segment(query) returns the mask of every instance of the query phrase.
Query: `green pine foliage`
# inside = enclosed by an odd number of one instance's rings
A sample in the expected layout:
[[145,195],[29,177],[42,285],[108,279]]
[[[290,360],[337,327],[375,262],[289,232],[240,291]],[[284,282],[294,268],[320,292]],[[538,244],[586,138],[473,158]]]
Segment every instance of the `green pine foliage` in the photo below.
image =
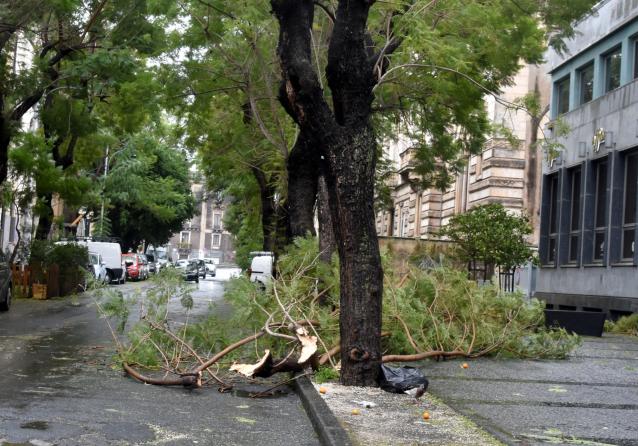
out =
[[[153,330],[148,321],[170,328],[204,358],[209,358],[229,345],[262,329],[267,322],[288,324],[277,297],[293,320],[316,320],[320,354],[339,343],[339,271],[337,263],[327,264],[318,260],[318,248],[316,238],[297,238],[278,262],[279,275],[265,291],[243,276],[228,283],[224,305],[211,308],[210,315],[184,324],[183,316],[178,323],[170,308],[169,301],[178,302],[187,310],[192,303],[191,287],[183,282],[180,276],[169,270],[154,279],[153,286],[128,303],[117,292],[102,304],[103,315],[115,318],[114,326],[122,328],[130,315],[128,308],[134,304],[143,309],[140,320],[129,329],[121,356],[122,360],[150,368],[159,368],[164,360],[160,352],[174,352],[180,345],[164,333]],[[410,268],[407,280],[403,280],[405,273],[395,273],[391,267],[391,260],[387,254],[384,258],[385,288],[382,330],[389,334],[383,338],[383,350],[389,354],[411,354],[431,351],[460,352],[471,357],[485,355],[510,358],[564,358],[579,344],[580,338],[560,329],[545,328],[543,306],[538,300],[527,300],[521,293],[502,293],[494,286],[480,286],[468,279],[465,272],[443,267],[426,270]],[[235,361],[250,362],[265,349],[270,349],[276,358],[285,356],[291,351],[289,341],[266,335],[223,358],[223,365]],[[319,375],[330,380],[335,373],[323,370]],[[285,327],[276,331],[287,333]]]
[[627,334],[635,336],[638,336],[638,313],[633,313],[635,314],[620,317],[618,320],[614,322],[609,320],[605,321],[605,331],[608,332],[620,334]]
[[495,286],[480,286],[475,282],[467,279],[467,273],[447,268],[437,268],[427,271],[413,269],[403,287],[397,288],[386,285],[383,312],[384,317],[383,328],[393,334],[385,340],[389,351],[399,354],[412,354],[421,351],[459,351],[468,353],[472,356],[492,355],[502,357],[535,358],[563,358],[578,344],[579,338],[561,330],[549,330],[544,327],[544,306],[540,301],[533,299],[528,301],[521,293],[503,293]]

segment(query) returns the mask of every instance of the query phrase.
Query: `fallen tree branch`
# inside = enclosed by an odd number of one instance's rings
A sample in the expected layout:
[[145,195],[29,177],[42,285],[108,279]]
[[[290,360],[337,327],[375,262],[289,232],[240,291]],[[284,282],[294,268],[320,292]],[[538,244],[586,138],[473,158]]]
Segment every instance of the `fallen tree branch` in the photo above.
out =
[[189,388],[196,388],[201,387],[201,372],[184,374],[177,378],[155,378],[146,376],[142,374],[129,365],[125,361],[122,365],[127,374],[136,379],[146,384],[169,386],[181,386]]
[[456,356],[471,357],[466,352],[462,351],[446,351],[436,350],[432,351],[409,355],[384,355],[382,358],[382,363],[393,362],[404,362],[417,361],[433,357],[458,357]]
[[263,336],[266,332],[262,330],[258,332],[235,343],[228,346],[220,352],[215,355],[207,361],[202,364],[193,371],[194,373],[201,372],[207,369],[227,354],[238,348]]
[[[338,340],[336,345],[321,355],[318,361],[318,365],[323,365],[327,362],[334,356],[340,353],[341,349],[340,345],[340,341]],[[382,332],[380,336],[383,337],[387,337],[391,335],[391,333],[389,332]]]

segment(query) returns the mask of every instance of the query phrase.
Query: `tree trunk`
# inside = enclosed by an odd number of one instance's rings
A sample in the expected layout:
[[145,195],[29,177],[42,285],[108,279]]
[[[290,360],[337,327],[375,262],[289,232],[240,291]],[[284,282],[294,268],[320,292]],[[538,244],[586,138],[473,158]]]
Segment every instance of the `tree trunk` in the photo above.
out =
[[347,150],[331,150],[329,161],[330,165],[329,173],[326,177],[333,226],[337,242],[340,262],[340,288],[341,382],[346,385],[367,386],[378,386],[378,376],[381,359],[381,327],[383,278],[378,241],[374,223],[375,217],[373,205],[374,195],[375,147],[376,143],[371,127],[347,130],[345,145]]
[[319,153],[311,141],[307,132],[301,131],[287,160],[288,184],[288,193],[287,204],[289,223],[289,238],[303,237],[310,233],[313,237],[316,233],[314,225],[314,210],[317,194],[317,188]]
[[331,260],[333,254],[336,250],[336,242],[331,217],[328,192],[324,173],[320,173],[318,181],[318,187],[317,202],[319,229],[319,241],[320,259],[328,264]]
[[276,189],[268,182],[265,174],[260,168],[253,166],[251,170],[258,184],[260,192],[261,212],[261,220],[263,235],[263,250],[266,251],[274,252],[276,245],[278,220],[279,214],[275,202]]
[[40,240],[44,240],[48,239],[52,227],[54,214],[52,206],[52,193],[49,192],[41,196],[40,198],[43,210],[39,217],[36,233],[36,239]]
[[323,152],[322,166],[325,170],[332,224],[340,258],[340,286],[341,382],[346,385],[376,386],[381,364],[380,342],[383,275],[375,226],[375,217],[373,208],[376,155],[376,141],[370,124],[372,89],[375,83],[374,67],[377,61],[368,44],[371,40],[366,31],[366,22],[371,2],[367,0],[343,0],[339,1],[328,53],[327,78],[332,95],[333,107],[328,106],[312,60],[311,31],[314,15],[314,2],[310,0],[271,0],[271,6],[280,26],[278,51],[283,77],[280,93],[282,105],[303,131],[307,131]]

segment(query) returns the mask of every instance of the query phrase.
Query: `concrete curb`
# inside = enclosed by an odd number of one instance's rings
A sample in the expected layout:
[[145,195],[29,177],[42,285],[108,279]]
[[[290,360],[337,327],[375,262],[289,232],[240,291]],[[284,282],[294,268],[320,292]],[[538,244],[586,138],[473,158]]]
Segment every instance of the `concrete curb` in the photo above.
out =
[[293,387],[298,394],[309,418],[319,438],[320,442],[323,446],[355,446],[349,437],[345,430],[306,376],[303,376],[293,381]]

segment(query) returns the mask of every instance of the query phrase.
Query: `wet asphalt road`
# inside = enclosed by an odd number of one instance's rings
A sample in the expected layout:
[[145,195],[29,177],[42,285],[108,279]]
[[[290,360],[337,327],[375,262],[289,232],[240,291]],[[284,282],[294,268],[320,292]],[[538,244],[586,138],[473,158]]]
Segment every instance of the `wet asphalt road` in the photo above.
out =
[[461,361],[429,362],[422,368],[430,380],[429,392],[440,397],[449,405],[486,428],[506,443],[521,446],[554,444],[598,446],[609,445],[638,446],[638,337],[605,335],[601,338],[584,338],[584,344],[566,361],[542,361],[481,359],[469,362],[469,369],[460,368]]
[[[217,392],[215,387],[194,390],[143,385],[125,376],[111,361],[112,349],[109,333],[103,321],[99,319],[89,296],[75,300],[68,298],[43,301],[28,299],[16,300],[10,312],[0,314],[0,446],[31,445],[35,446],[68,445],[318,445],[318,440],[297,396],[289,392],[276,398],[256,399],[245,397],[241,389],[234,394]],[[220,301],[224,283],[208,279],[200,282],[193,295],[195,312],[207,311],[211,302]],[[128,294],[148,285],[144,283],[128,283],[117,288]],[[244,388],[244,390],[263,390],[266,386],[259,388]]]

